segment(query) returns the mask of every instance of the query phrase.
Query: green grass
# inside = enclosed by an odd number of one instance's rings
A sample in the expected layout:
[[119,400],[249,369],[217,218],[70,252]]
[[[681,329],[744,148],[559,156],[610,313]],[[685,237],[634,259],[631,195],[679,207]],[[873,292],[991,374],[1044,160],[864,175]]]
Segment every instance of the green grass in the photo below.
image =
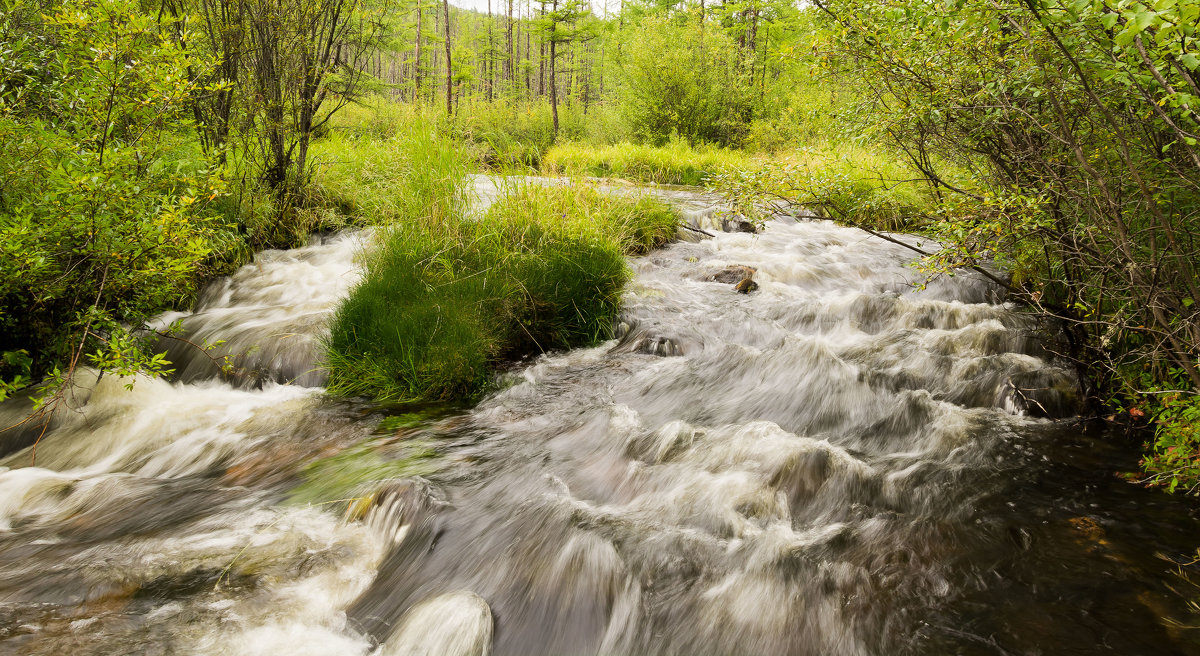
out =
[[550,148],[543,158],[543,170],[552,173],[622,178],[636,181],[666,184],[701,185],[718,173],[733,170],[746,170],[754,167],[752,160],[743,152],[706,146],[694,147],[683,141],[675,141],[663,146],[638,145],[625,142],[606,146],[579,142],[561,144]]
[[901,231],[921,231],[929,229],[929,219],[937,205],[928,184],[919,181],[905,163],[878,150],[860,147],[850,143],[838,143],[800,149],[768,160],[761,160],[754,169],[733,169],[710,178],[708,186],[725,195],[735,210],[757,220],[766,204],[784,199],[833,220],[880,230]]
[[[436,122],[415,116],[402,116],[386,131],[372,129],[362,133],[349,130],[336,130],[311,146],[316,169],[309,191],[313,206],[343,214],[346,222],[384,225],[415,220],[426,222],[444,220],[453,213],[453,207],[462,200],[467,163],[456,150],[438,136]],[[385,105],[385,115],[395,115],[398,110]]]
[[910,230],[922,228],[919,218],[936,205],[927,184],[917,181],[918,177],[905,162],[877,148],[868,148],[849,142],[839,142],[795,150],[779,159],[793,171],[788,184],[817,211],[833,219],[842,219],[887,230]]
[[[463,220],[461,208],[437,208],[391,228],[368,263],[365,279],[340,307],[332,323],[327,359],[331,393],[402,402],[472,399],[486,389],[497,363],[529,354],[596,343],[608,336],[619,311],[621,292],[630,275],[624,255],[643,252],[672,237],[677,218],[669,208],[653,199],[610,196],[582,186],[514,186],[478,220]],[[399,193],[417,198],[424,193],[408,189]],[[409,180],[409,185],[424,186],[429,180]],[[441,196],[430,194],[425,197],[436,204]]]

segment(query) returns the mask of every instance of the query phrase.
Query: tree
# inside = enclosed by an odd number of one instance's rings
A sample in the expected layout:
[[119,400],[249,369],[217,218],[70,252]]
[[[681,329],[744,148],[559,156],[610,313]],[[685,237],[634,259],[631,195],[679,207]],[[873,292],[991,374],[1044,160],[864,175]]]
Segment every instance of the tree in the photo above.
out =
[[448,0],[443,0],[445,35],[444,44],[445,50],[446,72],[446,109],[447,115],[453,115],[453,71],[451,55],[451,18],[449,7]]
[[541,0],[541,15],[535,24],[535,28],[549,48],[549,67],[548,82],[553,121],[554,134],[557,135],[559,130],[557,69],[558,45],[585,41],[595,36],[595,32],[591,24],[584,19],[590,17],[590,6],[587,0],[549,0],[551,6],[548,12],[545,7],[547,1]]
[[91,0],[64,4],[47,13],[0,13],[0,33],[6,46],[0,56],[0,147],[6,155],[0,166],[0,366],[0,379],[11,374],[1,369],[15,365],[34,377],[50,374],[51,382],[68,383],[79,366],[93,365],[123,375],[139,370],[163,373],[169,366],[135,331],[149,316],[189,299],[214,249],[231,238],[222,222],[202,210],[220,191],[220,181],[207,175],[206,162],[181,148],[190,137],[189,100],[202,91],[199,80],[210,79],[215,62],[184,47],[190,37],[177,18],[147,14],[135,0]]
[[297,193],[307,182],[309,174],[308,150],[315,131],[323,127],[337,110],[354,99],[365,74],[364,67],[372,48],[372,41],[380,29],[379,14],[385,7],[366,7],[361,0],[245,0],[247,47],[245,51],[247,114],[254,127],[246,132],[250,154],[261,169],[261,179],[282,197]]

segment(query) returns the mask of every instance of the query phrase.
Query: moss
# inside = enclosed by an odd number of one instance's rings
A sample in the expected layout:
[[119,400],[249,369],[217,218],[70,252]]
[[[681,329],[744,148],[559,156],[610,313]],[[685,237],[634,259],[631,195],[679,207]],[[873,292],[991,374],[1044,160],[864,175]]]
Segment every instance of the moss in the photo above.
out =
[[399,446],[391,444],[386,440],[370,440],[326,458],[316,460],[305,467],[301,474],[303,481],[289,493],[289,501],[298,504],[345,502],[363,493],[373,484],[385,480],[432,474],[438,469],[435,451],[419,441],[407,442]]

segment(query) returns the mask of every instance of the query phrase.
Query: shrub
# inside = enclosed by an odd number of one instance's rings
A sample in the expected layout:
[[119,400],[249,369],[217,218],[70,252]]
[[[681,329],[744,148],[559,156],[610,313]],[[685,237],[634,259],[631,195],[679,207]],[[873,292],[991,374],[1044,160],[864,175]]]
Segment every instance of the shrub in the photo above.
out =
[[1200,435],[1197,430],[1197,425],[1200,421],[1200,396],[1176,391],[1167,395],[1151,406],[1154,410],[1154,421],[1156,425],[1154,442],[1148,446],[1147,453],[1142,462],[1143,468],[1149,476],[1145,481],[1165,486],[1169,492],[1182,491],[1194,495],[1200,493]]
[[170,32],[171,20],[158,21],[130,0],[104,0],[93,3],[70,3],[43,14],[18,9],[0,14],[0,34],[14,36],[0,54],[0,165],[0,355],[21,363],[16,374],[36,377],[61,368],[68,378],[76,366],[91,363],[121,373],[141,368],[160,372],[166,363],[148,352],[144,343],[129,333],[149,315],[189,300],[212,260],[237,238],[208,204],[220,194],[221,181],[209,175],[206,161],[187,135],[186,101],[194,89],[187,71],[203,71],[210,63],[179,46]]
[[694,143],[705,142],[728,146],[738,145],[746,135],[753,114],[755,93],[750,74],[738,60],[739,48],[734,41],[715,26],[693,22],[680,23],[664,18],[647,18],[634,30],[619,59],[621,74],[621,106],[636,138],[660,146],[676,135]]

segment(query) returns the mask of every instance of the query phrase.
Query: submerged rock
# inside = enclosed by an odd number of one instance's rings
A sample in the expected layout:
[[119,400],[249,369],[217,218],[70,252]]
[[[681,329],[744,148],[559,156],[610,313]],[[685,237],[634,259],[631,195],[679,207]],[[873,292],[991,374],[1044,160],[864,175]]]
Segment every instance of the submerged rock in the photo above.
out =
[[490,607],[480,596],[468,591],[457,591],[444,594],[422,602],[405,613],[395,634],[382,645],[374,656],[487,656],[491,652],[493,632],[493,621]]
[[706,281],[730,284],[735,284],[745,279],[752,278],[757,271],[755,268],[743,265],[730,265],[711,274],[706,277]]
[[401,543],[413,527],[426,527],[444,504],[427,480],[419,477],[390,481],[378,489],[359,498],[346,509],[345,520],[362,520],[377,531],[384,539],[395,544]]
[[739,215],[735,215],[730,217],[722,218],[721,223],[721,229],[725,232],[741,232],[755,234],[759,232],[758,227],[752,222]]
[[685,349],[676,338],[666,336],[649,332],[643,327],[631,327],[623,323],[624,329],[618,331],[619,341],[610,351],[616,353],[642,353],[665,357],[685,355]]

